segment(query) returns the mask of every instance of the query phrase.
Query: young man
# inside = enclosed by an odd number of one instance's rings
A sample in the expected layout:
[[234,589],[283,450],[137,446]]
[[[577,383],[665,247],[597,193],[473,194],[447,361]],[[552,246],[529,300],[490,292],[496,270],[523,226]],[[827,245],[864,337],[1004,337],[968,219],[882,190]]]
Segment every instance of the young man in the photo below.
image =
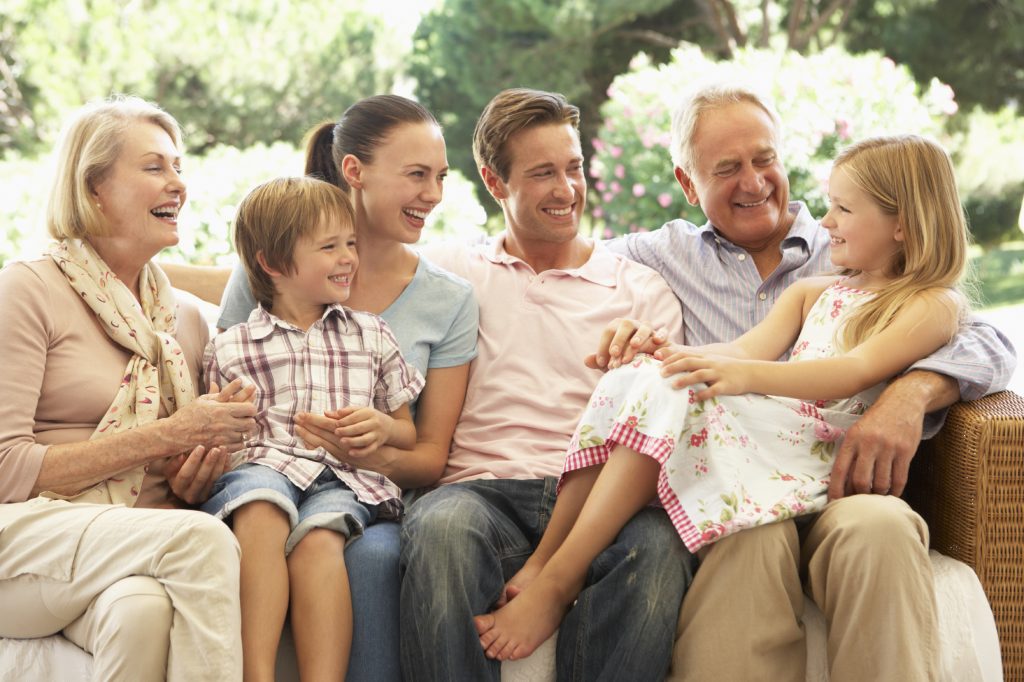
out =
[[[933,413],[960,399],[973,399],[1006,386],[1015,361],[1008,341],[989,326],[970,325],[950,344],[892,383],[875,404],[848,433],[834,464],[830,496],[834,501],[821,514],[741,532],[710,546],[684,603],[673,661],[673,680],[804,680],[806,664],[802,614],[804,588],[821,608],[829,624],[829,661],[832,680],[931,680],[937,673],[937,627],[926,523],[899,496],[925,425],[928,437],[938,431],[943,415]],[[677,219],[656,230],[612,242],[610,248],[661,272],[683,305],[685,342],[694,345],[733,340],[762,319],[785,287],[800,277],[829,271],[829,238],[801,202],[790,202],[788,178],[780,156],[780,131],[776,113],[757,93],[739,86],[708,86],[687,97],[673,119],[672,154],[676,177],[690,203],[700,206],[710,220],[702,228]],[[627,322],[606,333],[596,364],[607,365],[610,345],[625,349],[634,324]]]
[[[574,427],[600,375],[582,364],[584,354],[611,319],[646,313],[673,330],[682,327],[679,305],[662,279],[653,271],[616,256],[577,233],[586,198],[583,158],[577,128],[580,113],[560,95],[529,90],[508,90],[497,95],[483,111],[474,134],[474,154],[484,182],[505,213],[506,232],[475,248],[446,247],[430,253],[431,260],[471,281],[480,305],[479,355],[471,367],[466,400],[441,486],[412,503],[402,529],[402,668],[406,680],[500,679],[499,663],[486,657],[472,619],[512,595],[504,584],[523,564],[542,535],[554,503],[556,483]],[[587,584],[561,626],[557,648],[558,678],[660,680],[666,674],[680,600],[691,577],[693,559],[677,540],[664,512],[651,508],[639,513],[592,566]]]
[[357,266],[355,216],[350,200],[340,188],[312,177],[274,179],[257,187],[241,202],[235,222],[235,242],[259,306],[246,321],[214,337],[205,355],[206,379],[221,384],[239,378],[256,387],[258,434],[240,451],[235,468],[219,478],[202,510],[229,520],[243,550],[241,577],[242,642],[246,679],[273,679],[277,651],[286,612],[290,611],[300,673],[304,678],[335,679],[345,677],[352,638],[353,609],[343,547],[377,519],[400,518],[400,488],[381,474],[351,466],[319,448],[306,447],[295,434],[296,413],[341,410],[340,431],[345,449],[356,455],[387,444],[408,449],[417,438],[408,405],[423,388],[423,377],[404,361],[388,325],[378,316],[344,308]]

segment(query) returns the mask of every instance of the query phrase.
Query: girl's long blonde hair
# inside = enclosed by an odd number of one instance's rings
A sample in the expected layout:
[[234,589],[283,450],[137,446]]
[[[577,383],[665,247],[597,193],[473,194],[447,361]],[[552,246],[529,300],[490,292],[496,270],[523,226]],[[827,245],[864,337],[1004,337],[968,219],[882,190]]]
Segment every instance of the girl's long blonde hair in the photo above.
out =
[[[834,168],[841,169],[887,213],[896,216],[904,237],[902,247],[890,267],[891,282],[851,314],[838,339],[841,348],[850,349],[885,328],[904,304],[915,295],[929,289],[948,289],[951,305],[956,305],[962,320],[969,310],[968,298],[963,291],[970,237],[964,212],[959,199],[952,163],[946,151],[937,143],[917,135],[902,135],[866,139],[843,150],[835,159]],[[848,270],[842,274],[857,274]]]

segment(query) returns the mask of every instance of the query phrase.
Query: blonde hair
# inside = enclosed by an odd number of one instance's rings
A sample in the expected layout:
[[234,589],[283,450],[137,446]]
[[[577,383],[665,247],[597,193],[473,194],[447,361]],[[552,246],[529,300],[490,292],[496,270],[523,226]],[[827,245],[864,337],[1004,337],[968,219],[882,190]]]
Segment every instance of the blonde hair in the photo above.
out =
[[142,121],[156,124],[168,133],[177,149],[181,149],[181,133],[179,125],[172,116],[154,104],[134,96],[116,95],[109,98],[89,103],[76,111],[64,127],[57,147],[55,173],[46,212],[46,223],[49,234],[56,239],[79,239],[91,236],[105,236],[107,231],[106,223],[91,194],[111,169],[121,153],[124,141],[124,134],[132,124]]
[[556,124],[570,124],[577,132],[581,114],[578,108],[567,101],[562,94],[522,88],[501,91],[486,106],[476,124],[473,137],[473,153],[478,169],[487,166],[504,182],[508,182],[512,160],[508,145],[509,140],[519,132],[539,125]]
[[693,174],[698,160],[693,145],[695,133],[701,117],[708,111],[715,110],[734,104],[746,102],[756,105],[766,113],[773,123],[777,138],[781,138],[781,126],[780,119],[767,95],[739,82],[714,82],[697,86],[685,95],[675,109],[672,116],[670,153],[673,164],[688,174]]
[[313,235],[323,220],[344,220],[355,229],[355,212],[347,193],[335,185],[312,177],[286,177],[272,180],[259,185],[249,192],[239,205],[234,224],[234,241],[236,250],[245,268],[254,297],[267,309],[271,308],[276,291],[272,280],[259,261],[259,254],[270,268],[289,274],[294,274],[294,251],[299,240]]
[[[914,296],[929,289],[946,289],[962,320],[969,310],[968,298],[963,291],[970,238],[964,211],[959,199],[952,163],[946,151],[937,143],[917,135],[902,135],[866,139],[843,150],[835,159],[834,168],[843,170],[851,181],[870,196],[885,213],[896,216],[903,235],[901,246],[890,267],[891,282],[852,313],[840,332],[838,341],[841,348],[850,349],[885,328],[905,303]],[[856,274],[847,270],[842,274]]]

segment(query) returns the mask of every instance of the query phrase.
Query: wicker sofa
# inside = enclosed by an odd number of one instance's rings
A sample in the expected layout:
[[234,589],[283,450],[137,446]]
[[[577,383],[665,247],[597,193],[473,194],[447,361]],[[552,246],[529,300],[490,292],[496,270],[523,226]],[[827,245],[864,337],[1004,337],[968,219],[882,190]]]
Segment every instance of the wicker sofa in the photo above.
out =
[[1007,390],[973,402],[954,404],[941,432],[933,439],[923,443],[911,467],[910,484],[903,497],[928,521],[933,549],[970,565],[979,577],[994,613],[1002,652],[1003,669],[1006,682],[1024,682],[1024,397]]

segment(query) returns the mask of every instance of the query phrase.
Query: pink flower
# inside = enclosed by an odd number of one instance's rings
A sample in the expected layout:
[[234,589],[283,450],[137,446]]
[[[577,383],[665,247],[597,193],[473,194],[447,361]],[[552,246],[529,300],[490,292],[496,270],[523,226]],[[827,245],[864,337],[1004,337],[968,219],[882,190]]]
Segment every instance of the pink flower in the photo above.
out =
[[617,194],[622,190],[621,184],[616,181],[612,181],[609,188],[612,193]]
[[625,420],[624,425],[628,428],[635,429],[639,421],[635,415],[631,415]]
[[816,420],[814,426],[815,438],[820,441],[830,443],[835,441],[841,437],[844,433],[843,429],[834,426],[823,420]]
[[601,198],[604,203],[608,203],[612,202],[614,198],[613,194],[609,192],[606,192],[601,195]]
[[695,434],[692,434],[690,440],[690,445],[693,447],[699,447],[702,442],[699,436]]
[[607,186],[605,182],[603,181],[598,181],[595,185],[595,189],[600,192],[604,192],[606,190]]
[[632,192],[635,197],[642,197],[646,193],[646,189],[644,185],[640,183],[635,183],[632,188]]
[[603,232],[603,238],[606,239],[610,239],[614,237],[614,233],[611,228],[605,228]]
[[619,158],[623,151],[621,147],[614,144],[610,149],[610,153],[613,158]]
[[659,204],[662,208],[667,208],[671,205],[672,201],[672,196],[668,193],[662,193],[658,195],[657,200]]
[[836,132],[840,139],[844,141],[848,140],[852,136],[853,128],[852,122],[842,116],[836,119]]
[[621,164],[617,164],[614,169],[613,172],[616,177],[620,179],[624,178],[625,174],[625,167]]
[[593,147],[596,152],[601,152],[604,150],[605,146],[604,142],[600,138],[595,138],[592,142]]
[[592,214],[594,218],[599,219],[604,217],[604,212],[601,207],[597,207],[593,209]]

